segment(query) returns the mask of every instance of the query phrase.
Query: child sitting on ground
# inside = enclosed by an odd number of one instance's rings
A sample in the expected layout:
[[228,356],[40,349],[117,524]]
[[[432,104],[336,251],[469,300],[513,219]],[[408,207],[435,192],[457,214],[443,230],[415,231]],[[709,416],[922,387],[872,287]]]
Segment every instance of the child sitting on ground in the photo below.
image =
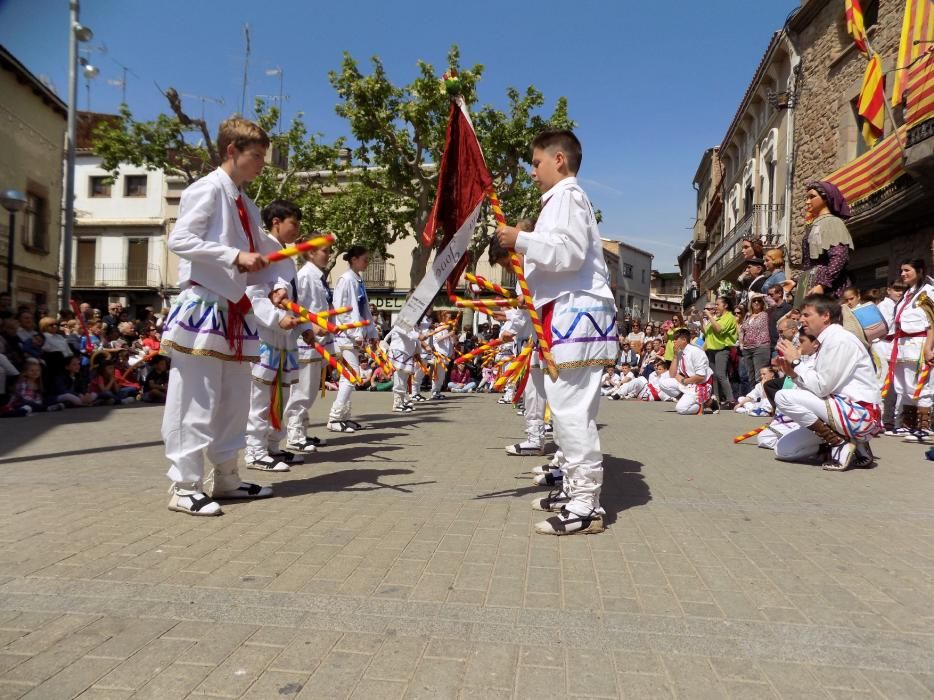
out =
[[767,416],[772,414],[772,405],[766,394],[764,385],[775,378],[775,371],[770,367],[764,367],[760,369],[760,380],[748,394],[739,398],[735,410],[738,413],[755,416]]

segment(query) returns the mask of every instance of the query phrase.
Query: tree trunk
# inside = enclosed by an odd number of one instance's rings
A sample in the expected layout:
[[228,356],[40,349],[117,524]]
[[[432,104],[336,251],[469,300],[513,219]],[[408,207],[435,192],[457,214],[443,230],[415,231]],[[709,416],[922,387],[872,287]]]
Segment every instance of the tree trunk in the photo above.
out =
[[414,224],[415,236],[415,245],[412,251],[410,269],[410,290],[414,290],[424,277],[426,272],[433,248],[425,247],[422,243],[421,236],[430,213],[426,211],[416,217]]

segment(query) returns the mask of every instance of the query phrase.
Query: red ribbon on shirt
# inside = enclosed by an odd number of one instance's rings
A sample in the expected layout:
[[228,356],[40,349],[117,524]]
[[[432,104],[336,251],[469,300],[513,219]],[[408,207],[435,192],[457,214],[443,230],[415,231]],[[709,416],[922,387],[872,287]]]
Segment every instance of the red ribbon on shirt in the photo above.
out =
[[[236,303],[228,299],[228,307],[226,327],[226,336],[229,346],[234,352],[236,361],[242,361],[243,357],[242,351],[243,345],[244,317],[251,309],[250,299],[244,294]],[[249,244],[249,252],[255,252],[255,248],[249,216],[242,196],[238,196],[235,200],[239,217]]]

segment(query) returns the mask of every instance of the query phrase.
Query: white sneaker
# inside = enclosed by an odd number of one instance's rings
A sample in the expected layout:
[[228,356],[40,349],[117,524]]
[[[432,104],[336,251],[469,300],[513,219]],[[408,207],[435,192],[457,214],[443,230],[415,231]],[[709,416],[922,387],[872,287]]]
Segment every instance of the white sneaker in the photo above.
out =
[[334,432],[343,432],[352,433],[356,430],[346,421],[334,421],[327,423],[327,430]]
[[202,492],[195,490],[183,489],[173,485],[168,506],[169,511],[181,512],[196,516],[217,516],[223,514],[220,505]]
[[884,433],[885,436],[893,436],[902,437],[910,434],[910,431],[906,428],[900,427],[887,430]]
[[604,531],[605,527],[602,515],[592,511],[588,516],[579,516],[562,508],[557,514],[545,520],[535,524],[534,528],[537,533],[554,535],[558,536],[576,534],[596,534]]
[[306,437],[304,440],[292,441],[287,442],[286,447],[289,449],[301,454],[307,454],[316,452],[317,448],[316,444]]
[[520,443],[506,446],[505,450],[508,455],[515,456],[539,456],[544,455],[544,446],[542,443],[532,442],[527,440]]

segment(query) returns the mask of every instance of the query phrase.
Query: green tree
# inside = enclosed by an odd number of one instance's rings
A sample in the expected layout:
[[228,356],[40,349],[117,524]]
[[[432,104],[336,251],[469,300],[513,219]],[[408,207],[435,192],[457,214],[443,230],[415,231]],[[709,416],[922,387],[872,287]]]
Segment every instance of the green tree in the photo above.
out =
[[[372,207],[373,212],[383,211],[383,216],[374,216],[369,223],[376,228],[370,235],[377,238],[378,230],[391,231],[391,240],[413,234],[420,235],[430,214],[436,187],[437,169],[443,147],[450,101],[433,66],[425,61],[418,61],[419,74],[410,84],[400,87],[390,81],[379,57],[371,58],[372,72],[364,76],[354,58],[345,53],[340,71],[330,72],[330,80],[341,99],[335,111],[347,120],[357,144],[353,151],[354,159],[365,167],[357,181],[377,197],[384,193],[391,193],[392,211]],[[551,116],[547,119],[535,113],[545,104],[542,93],[530,85],[524,93],[511,87],[507,92],[508,106],[504,111],[485,105],[472,116],[476,132],[507,216],[511,221],[536,211],[538,193],[525,169],[530,159],[529,142],[543,128],[572,128],[574,123],[568,117],[566,99],[560,98]],[[448,69],[457,73],[462,97],[469,108],[476,103],[476,87],[483,74],[483,65],[461,68],[459,49],[455,44],[447,55]],[[413,286],[423,277],[432,251],[420,245],[413,248],[410,272]],[[485,247],[495,226],[488,212],[475,237],[472,252],[476,258]],[[405,230],[396,229],[401,217],[406,225]]]
[[[308,133],[300,113],[283,133],[274,133],[279,111],[257,99],[256,118],[272,135],[273,152],[288,154],[282,168],[268,167],[248,188],[259,207],[278,197],[294,200],[302,209],[306,227],[335,233],[338,252],[357,241],[381,254],[397,239],[421,235],[433,203],[450,102],[434,66],[419,60],[418,75],[403,87],[391,82],[379,57],[372,57],[370,74],[363,74],[354,58],[345,53],[339,70],[328,75],[339,99],[335,112],[346,120],[352,137],[327,143],[321,134]],[[95,151],[103,158],[102,167],[115,173],[123,161],[181,176],[190,183],[218,165],[218,157],[207,124],[186,114],[175,90],[169,88],[165,93],[171,112],[145,122],[136,121],[125,104],[116,120],[99,125],[94,134]],[[531,85],[524,92],[511,87],[507,92],[507,106],[501,110],[489,105],[471,110],[475,128],[506,215],[511,221],[531,215],[537,210],[539,194],[528,174],[529,142],[543,128],[573,128],[565,98],[559,98],[549,118],[539,114],[545,103],[542,93]],[[461,93],[469,109],[477,104],[476,87],[484,72],[481,65],[463,69],[456,44],[447,54],[448,69],[457,72]],[[413,249],[410,270],[413,286],[423,278],[432,251],[418,244]],[[472,249],[475,259],[487,245],[495,225],[488,211],[477,231]]]

